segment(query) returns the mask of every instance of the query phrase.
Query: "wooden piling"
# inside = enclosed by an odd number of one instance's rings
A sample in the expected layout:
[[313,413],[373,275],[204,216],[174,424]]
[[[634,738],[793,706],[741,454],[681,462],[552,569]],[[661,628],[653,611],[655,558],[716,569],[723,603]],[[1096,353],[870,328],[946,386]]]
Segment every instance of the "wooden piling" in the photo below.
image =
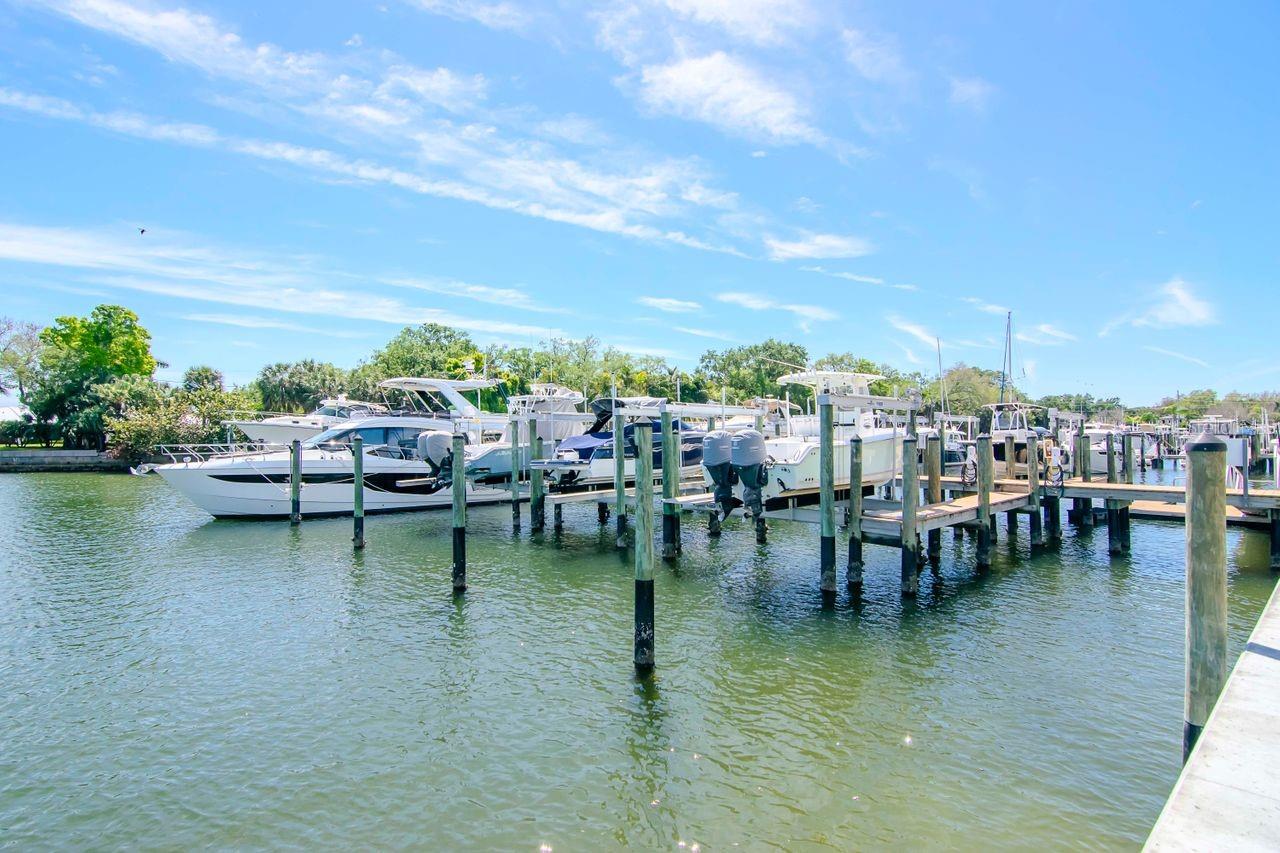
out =
[[512,529],[517,533],[521,527],[520,504],[520,496],[521,477],[523,466],[523,452],[521,442],[521,421],[517,418],[512,418],[510,423],[511,441],[511,477],[510,481],[511,495]]
[[543,455],[543,442],[538,433],[537,418],[529,418],[528,425],[530,469],[530,513],[531,533],[542,533],[545,528],[545,500],[544,471],[533,468],[532,463],[534,459],[541,459]]
[[1027,444],[1027,476],[1030,512],[1028,516],[1029,520],[1030,544],[1033,549],[1045,546],[1041,514],[1040,476],[1038,436],[1036,433],[1032,432],[1028,435]]
[[846,581],[851,597],[856,600],[862,593],[864,564],[863,555],[862,524],[863,502],[862,475],[863,465],[862,457],[863,441],[859,435],[850,439],[850,477],[848,539],[848,559],[846,573]]
[[920,556],[920,544],[918,534],[918,512],[920,496],[918,462],[917,437],[909,434],[904,439],[902,449],[902,476],[903,480],[900,534],[901,578],[901,594],[905,597],[917,596]]
[[1010,434],[1005,436],[1004,441],[1004,475],[1006,479],[1016,479],[1016,453],[1015,440],[1014,435]]
[[451,470],[452,524],[452,586],[455,594],[466,590],[466,499],[465,452],[466,436],[461,433],[455,433],[452,438]]
[[1183,760],[1188,758],[1225,683],[1229,668],[1227,656],[1227,596],[1225,508],[1226,446],[1223,440],[1205,433],[1186,444],[1187,483],[1186,500],[1186,668]]
[[[937,504],[943,502],[943,492],[941,484],[942,469],[942,445],[941,436],[936,432],[927,438],[925,455],[927,486],[927,499],[929,504]],[[941,529],[933,528],[927,532],[927,557],[933,566],[937,568],[941,553]]]
[[[613,429],[614,469],[614,486],[615,490],[614,511],[616,519],[616,547],[621,549],[626,547],[627,516],[626,511],[625,476],[625,431],[626,419],[616,402],[612,422]],[[637,453],[635,481],[638,483],[639,462]]]
[[978,533],[976,552],[976,562],[980,571],[989,567],[991,563],[991,538],[992,528],[990,507],[994,476],[994,461],[991,445],[991,435],[984,433],[977,437],[977,447]]
[[[1108,532],[1108,549],[1110,554],[1114,556],[1124,553],[1120,531],[1119,501],[1110,498],[1105,500]],[[1105,440],[1107,463],[1107,483],[1118,483],[1117,466],[1114,451],[1114,433],[1108,432]]]
[[563,529],[563,506],[557,502],[553,508],[553,529],[556,533]]
[[364,477],[363,466],[363,438],[357,433],[352,440],[353,480],[353,543],[356,550],[364,549],[365,545]]
[[635,490],[636,504],[634,528],[635,534],[635,599],[634,622],[634,663],[637,674],[645,676],[652,672],[655,663],[654,644],[655,635],[654,606],[652,430],[651,420],[638,421],[633,431],[636,447],[635,472]]
[[819,403],[820,454],[820,516],[821,520],[820,543],[820,586],[824,606],[834,605],[836,594],[835,546],[834,434],[834,407],[829,403]]
[[[1123,553],[1128,554],[1131,548],[1131,538],[1130,511],[1128,502],[1121,502],[1118,509],[1118,517],[1121,548]],[[1134,467],[1132,434],[1127,432],[1122,437],[1121,441],[1124,478],[1124,483],[1133,484],[1135,480]]]
[[[1080,427],[1079,432],[1076,436],[1076,457],[1079,461],[1079,476],[1085,483],[1089,483],[1093,478],[1093,449],[1089,444],[1089,436],[1084,434],[1084,421],[1080,421]],[[1079,523],[1082,528],[1093,528],[1093,498],[1076,498],[1076,504],[1079,508],[1075,511],[1079,518]]]
[[294,439],[290,446],[290,525],[299,525],[301,521],[301,507],[300,503],[302,479],[301,462],[301,440]]
[[666,502],[679,497],[679,483],[681,463],[681,450],[676,437],[671,412],[663,411],[661,417],[662,443],[662,495],[664,500],[662,514],[662,558],[669,561],[675,559],[680,552],[679,507]]
[[1274,571],[1280,570],[1280,510],[1273,509],[1268,512],[1270,567]]

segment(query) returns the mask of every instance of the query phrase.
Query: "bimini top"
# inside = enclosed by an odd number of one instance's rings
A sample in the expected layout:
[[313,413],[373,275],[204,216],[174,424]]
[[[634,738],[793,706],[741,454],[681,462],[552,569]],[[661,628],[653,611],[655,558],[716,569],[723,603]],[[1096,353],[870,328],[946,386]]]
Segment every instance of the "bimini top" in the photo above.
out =
[[811,386],[818,394],[869,394],[869,384],[873,381],[884,379],[883,375],[853,372],[812,370],[788,374],[779,377],[777,381],[779,385],[796,384]]

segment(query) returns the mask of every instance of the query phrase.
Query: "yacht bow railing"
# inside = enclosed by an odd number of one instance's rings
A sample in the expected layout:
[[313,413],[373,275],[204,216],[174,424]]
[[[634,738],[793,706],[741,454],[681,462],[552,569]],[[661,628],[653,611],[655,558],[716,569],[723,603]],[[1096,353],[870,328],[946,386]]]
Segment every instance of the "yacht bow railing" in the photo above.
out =
[[156,454],[166,456],[172,463],[203,462],[212,459],[236,456],[255,455],[289,450],[288,445],[266,442],[247,442],[243,443],[190,443],[157,445],[154,449]]

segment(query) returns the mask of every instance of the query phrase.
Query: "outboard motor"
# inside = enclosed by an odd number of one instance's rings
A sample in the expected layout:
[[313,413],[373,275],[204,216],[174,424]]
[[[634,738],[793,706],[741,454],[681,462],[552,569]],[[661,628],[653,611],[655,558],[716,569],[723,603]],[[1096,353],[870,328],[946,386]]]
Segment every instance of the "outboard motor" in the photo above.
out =
[[418,456],[429,465],[431,476],[441,479],[451,480],[452,464],[452,435],[439,431],[425,431],[418,434],[417,441]]
[[733,487],[737,479],[732,466],[732,435],[726,430],[716,430],[707,433],[703,439],[703,450],[702,463],[710,475],[714,484],[714,501],[722,507],[723,516],[728,517],[734,506]]
[[742,497],[745,511],[751,517],[760,517],[763,513],[761,488],[768,483],[768,475],[766,470],[767,452],[764,435],[757,430],[749,429],[738,432],[731,439],[731,458],[732,470],[743,487]]

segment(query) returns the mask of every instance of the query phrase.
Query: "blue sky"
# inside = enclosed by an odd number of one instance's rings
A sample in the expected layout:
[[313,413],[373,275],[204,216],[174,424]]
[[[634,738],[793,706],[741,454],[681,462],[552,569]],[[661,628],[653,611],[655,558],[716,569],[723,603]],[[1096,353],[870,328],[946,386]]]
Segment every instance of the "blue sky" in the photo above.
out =
[[534,4],[515,0],[386,0],[279,4],[117,0],[0,1],[0,313],[39,323],[110,300],[136,309],[173,377],[191,363],[212,363],[243,383],[265,362],[312,357],[350,366],[408,323],[436,320],[464,327],[481,343],[532,344],[548,335],[587,336],[692,366],[703,349],[775,336],[804,342],[814,355],[841,350],[932,372],[938,336],[945,361],[999,367],[1005,308],[1013,310],[1019,383],[1036,394],[1080,391],[1143,403],[1180,389],[1255,390],[1279,385],[1280,362],[1269,357],[1278,271],[1279,7],[1272,3],[828,3],[821,0],[631,0]]

